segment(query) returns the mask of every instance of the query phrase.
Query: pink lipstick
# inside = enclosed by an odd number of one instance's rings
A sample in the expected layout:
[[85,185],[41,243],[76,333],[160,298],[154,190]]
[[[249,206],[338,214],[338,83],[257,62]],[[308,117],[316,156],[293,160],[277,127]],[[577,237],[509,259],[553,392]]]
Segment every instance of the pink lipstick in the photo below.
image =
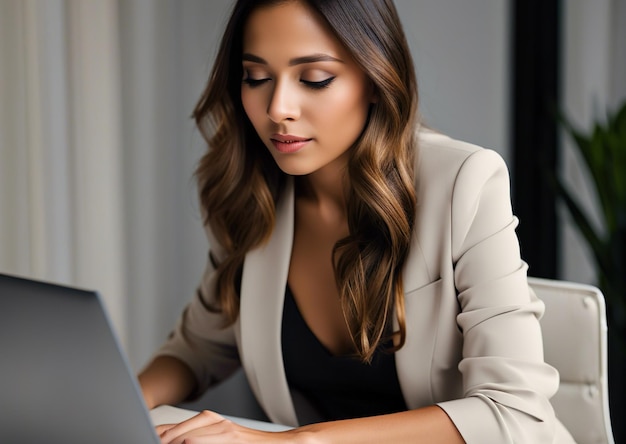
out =
[[293,153],[298,151],[302,149],[306,144],[312,140],[311,138],[306,138],[285,134],[273,134],[270,139],[276,150],[282,153]]

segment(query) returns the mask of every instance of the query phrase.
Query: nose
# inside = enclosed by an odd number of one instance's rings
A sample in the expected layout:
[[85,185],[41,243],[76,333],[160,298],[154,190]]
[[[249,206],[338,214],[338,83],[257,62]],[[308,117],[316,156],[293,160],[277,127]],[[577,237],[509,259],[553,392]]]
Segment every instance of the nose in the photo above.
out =
[[298,101],[297,92],[292,89],[287,81],[276,81],[275,86],[273,90],[268,104],[267,113],[268,116],[273,122],[278,123],[288,120],[297,120],[300,116],[300,107]]

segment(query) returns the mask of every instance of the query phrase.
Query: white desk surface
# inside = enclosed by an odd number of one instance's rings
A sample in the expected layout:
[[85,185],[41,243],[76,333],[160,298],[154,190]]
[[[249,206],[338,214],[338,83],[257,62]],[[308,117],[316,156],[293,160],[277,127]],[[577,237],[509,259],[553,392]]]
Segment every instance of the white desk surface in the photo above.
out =
[[[188,419],[196,415],[198,412],[171,406],[160,406],[150,411],[151,418],[154,425],[177,423]],[[275,432],[287,430],[291,428],[287,426],[261,421],[224,415],[222,415],[226,418],[243,426],[260,430],[271,431]]]

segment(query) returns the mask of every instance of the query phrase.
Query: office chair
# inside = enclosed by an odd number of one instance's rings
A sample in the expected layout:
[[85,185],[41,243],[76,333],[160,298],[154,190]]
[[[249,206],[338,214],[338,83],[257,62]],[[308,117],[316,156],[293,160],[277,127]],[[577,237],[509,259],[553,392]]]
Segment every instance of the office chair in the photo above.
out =
[[604,297],[598,288],[588,285],[530,277],[528,282],[537,295],[546,305],[545,313],[541,321],[543,336],[545,360],[560,372],[560,386],[557,393],[551,400],[557,416],[569,431],[578,444],[614,444],[610,419],[608,398],[607,341],[607,327]]

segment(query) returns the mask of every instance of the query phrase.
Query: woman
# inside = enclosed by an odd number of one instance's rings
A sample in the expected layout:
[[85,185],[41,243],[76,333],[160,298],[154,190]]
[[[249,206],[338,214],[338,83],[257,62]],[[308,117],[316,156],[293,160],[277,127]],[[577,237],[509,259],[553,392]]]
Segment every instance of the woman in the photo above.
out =
[[538,319],[544,307],[529,289],[514,230],[518,222],[511,213],[507,170],[499,155],[421,128],[417,118],[417,96],[412,60],[392,1],[273,1],[241,0],[234,6],[209,83],[195,110],[195,118],[210,147],[196,171],[211,251],[205,276],[173,335],[139,377],[148,407],[176,403],[199,394],[242,365],[257,399],[273,421],[297,427],[282,433],[259,432],[239,426],[207,411],[185,422],[158,428],[163,442],[272,442],[551,443],[572,440],[555,418],[549,400],[559,385],[556,371],[544,363]]

